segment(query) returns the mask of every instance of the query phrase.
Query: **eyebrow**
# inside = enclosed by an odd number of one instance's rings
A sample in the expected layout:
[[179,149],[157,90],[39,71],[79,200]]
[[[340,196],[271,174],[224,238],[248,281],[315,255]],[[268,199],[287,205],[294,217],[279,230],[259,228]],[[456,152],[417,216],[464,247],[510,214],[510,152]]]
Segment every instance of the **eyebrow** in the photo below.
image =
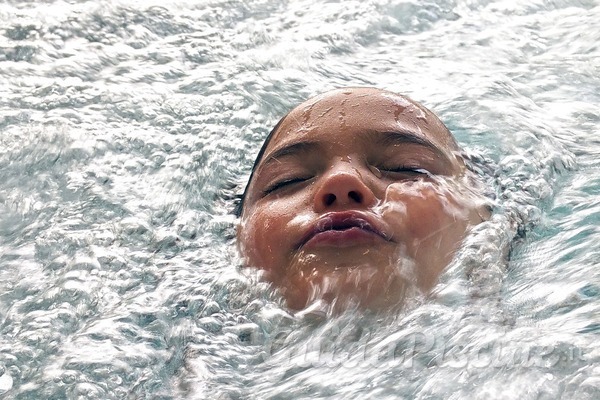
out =
[[384,146],[390,146],[402,144],[416,144],[427,148],[446,161],[451,162],[447,154],[437,145],[428,139],[409,130],[396,130],[398,131],[374,132],[368,132],[367,135],[372,137],[370,139],[375,141]]
[[[445,152],[437,145],[428,139],[410,130],[397,130],[393,131],[366,131],[365,135],[369,141],[373,141],[384,147],[405,144],[415,144],[427,148],[445,161],[450,163],[450,160]],[[300,141],[283,147],[271,153],[265,161],[262,167],[263,168],[278,161],[278,159],[287,156],[297,156],[301,154],[310,152],[321,147],[321,144],[317,141]]]
[[301,141],[283,147],[275,151],[268,156],[264,163],[262,169],[268,165],[278,161],[278,159],[287,156],[293,156],[304,153],[307,153],[316,149],[320,147],[320,144],[318,142],[310,141]]

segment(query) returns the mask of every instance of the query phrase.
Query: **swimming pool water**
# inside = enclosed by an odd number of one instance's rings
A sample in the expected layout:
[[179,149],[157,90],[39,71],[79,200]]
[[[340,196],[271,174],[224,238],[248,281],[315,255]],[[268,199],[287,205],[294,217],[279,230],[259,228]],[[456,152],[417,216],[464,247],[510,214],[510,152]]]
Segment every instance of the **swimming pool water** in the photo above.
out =
[[[381,0],[362,1],[175,1],[171,2],[101,1],[7,1],[0,12],[0,397],[10,399],[247,399],[343,398],[348,399],[600,399],[600,234],[599,127],[600,119],[600,3],[591,0],[523,1],[467,0],[463,1]],[[407,94],[434,110],[457,136],[473,166],[486,181],[496,200],[493,218],[474,231],[430,299],[419,299],[400,315],[371,315],[355,310],[327,321],[290,315],[274,292],[241,267],[235,248],[231,195],[240,192],[261,142],[278,119],[295,104],[326,89],[367,84]]]

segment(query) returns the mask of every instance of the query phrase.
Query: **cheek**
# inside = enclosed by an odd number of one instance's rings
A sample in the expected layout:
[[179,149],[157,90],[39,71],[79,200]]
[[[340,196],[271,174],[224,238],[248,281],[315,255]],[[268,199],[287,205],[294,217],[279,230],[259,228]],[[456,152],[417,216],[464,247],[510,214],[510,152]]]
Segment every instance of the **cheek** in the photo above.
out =
[[275,241],[279,232],[280,219],[266,213],[262,210],[253,210],[249,212],[249,216],[243,219],[241,223],[240,233],[238,237],[239,246],[242,254],[246,262],[249,266],[257,267],[263,269],[272,269],[277,257],[276,251],[278,246]]
[[414,259],[417,265],[418,277],[421,288],[429,289],[437,279],[437,277],[452,259],[458,246],[465,236],[469,225],[470,213],[470,207],[468,203],[461,201],[452,190],[428,182],[395,183],[389,186],[385,197],[383,214],[386,221],[392,225],[398,238],[406,244],[408,255]]
[[265,270],[270,274],[268,279],[274,280],[285,270],[292,246],[294,235],[291,222],[293,216],[288,210],[292,209],[286,201],[271,201],[265,204],[259,204],[247,210],[246,215],[241,223],[238,238],[239,247],[247,265]]
[[456,228],[462,231],[467,224],[471,213],[470,206],[466,201],[461,201],[453,189],[428,182],[418,182],[399,183],[391,184],[387,189],[383,206],[385,211],[390,217],[393,225],[396,220],[399,226],[415,237],[423,239],[430,235],[451,231]]

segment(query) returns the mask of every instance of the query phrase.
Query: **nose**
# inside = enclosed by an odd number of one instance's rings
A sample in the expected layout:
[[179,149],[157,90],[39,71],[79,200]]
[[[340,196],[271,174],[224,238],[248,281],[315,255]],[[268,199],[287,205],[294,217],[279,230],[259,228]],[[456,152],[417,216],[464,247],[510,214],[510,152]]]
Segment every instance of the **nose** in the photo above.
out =
[[334,166],[326,175],[321,178],[321,182],[318,184],[314,199],[315,203],[315,211],[322,212],[328,209],[365,208],[370,207],[376,204],[377,200],[373,192],[365,182],[359,171],[350,166]]

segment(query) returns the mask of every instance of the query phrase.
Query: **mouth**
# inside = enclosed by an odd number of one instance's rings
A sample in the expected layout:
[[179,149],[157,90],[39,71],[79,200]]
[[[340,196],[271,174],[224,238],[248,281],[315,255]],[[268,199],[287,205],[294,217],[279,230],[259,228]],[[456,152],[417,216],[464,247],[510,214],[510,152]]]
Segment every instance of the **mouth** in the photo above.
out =
[[371,244],[382,240],[387,241],[391,241],[391,235],[387,234],[382,224],[374,218],[366,214],[358,212],[333,212],[324,215],[314,222],[303,237],[300,243],[299,247],[318,247],[322,246],[339,247],[348,247],[363,244]]

